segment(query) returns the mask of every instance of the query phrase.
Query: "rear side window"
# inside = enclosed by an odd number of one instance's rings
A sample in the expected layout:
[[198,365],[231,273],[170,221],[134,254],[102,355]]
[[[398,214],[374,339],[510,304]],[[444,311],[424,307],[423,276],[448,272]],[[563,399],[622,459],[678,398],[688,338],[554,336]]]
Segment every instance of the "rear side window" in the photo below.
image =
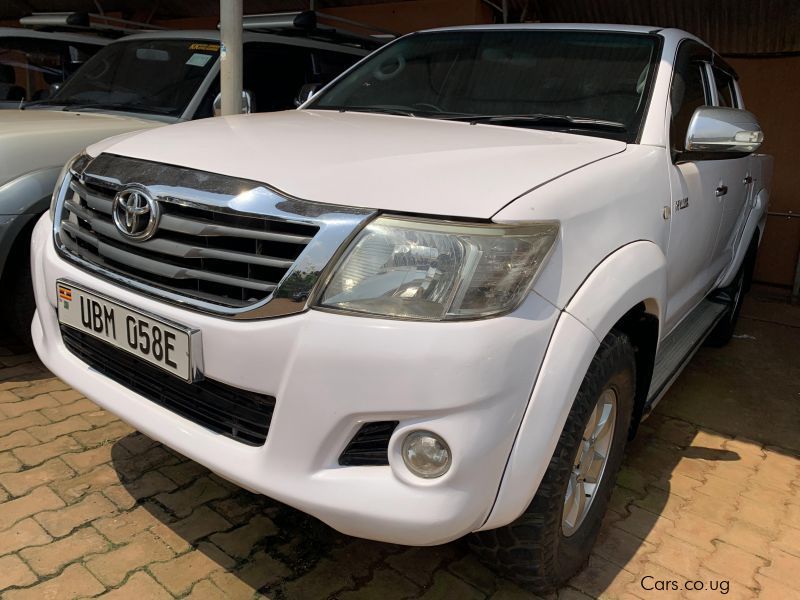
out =
[[718,96],[718,106],[737,108],[738,104],[733,77],[729,74],[719,69],[713,68],[714,79],[714,83],[716,87]]

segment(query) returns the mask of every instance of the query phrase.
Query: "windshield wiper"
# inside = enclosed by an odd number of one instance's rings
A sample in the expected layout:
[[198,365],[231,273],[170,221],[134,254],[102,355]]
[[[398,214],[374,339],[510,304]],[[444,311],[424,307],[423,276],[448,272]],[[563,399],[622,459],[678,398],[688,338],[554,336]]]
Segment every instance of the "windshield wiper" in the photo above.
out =
[[385,107],[337,107],[331,110],[337,110],[342,113],[347,112],[357,112],[396,115],[401,116],[414,117],[418,116],[415,113],[408,110]]
[[462,121],[472,124],[486,123],[513,126],[565,126],[570,128],[581,129],[607,130],[625,132],[626,128],[623,123],[605,120],[564,115],[534,114],[527,115],[449,115],[437,117],[443,120]]
[[55,105],[56,103],[51,99],[44,99],[42,100],[32,101],[28,102],[24,102],[19,106],[20,110],[24,110],[28,107],[44,105],[51,104]]

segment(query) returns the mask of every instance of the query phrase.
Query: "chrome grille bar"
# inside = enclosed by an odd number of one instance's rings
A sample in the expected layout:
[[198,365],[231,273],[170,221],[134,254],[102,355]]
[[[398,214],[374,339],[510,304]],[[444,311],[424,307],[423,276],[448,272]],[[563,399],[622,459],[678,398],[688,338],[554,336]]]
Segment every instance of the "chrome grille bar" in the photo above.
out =
[[243,237],[269,241],[283,242],[287,243],[305,245],[311,241],[312,237],[308,236],[239,229],[232,227],[186,218],[180,218],[167,214],[162,217],[160,225],[162,229],[191,235],[204,236],[220,236]]
[[[158,238],[141,242],[136,245],[146,250],[172,256],[184,258],[215,258],[237,262],[257,264],[265,266],[287,269],[292,266],[294,261],[259,255],[233,251],[226,251],[186,244],[168,239]],[[111,221],[94,217],[90,211],[82,209],[70,201],[66,201],[65,206],[69,211],[88,223],[96,233],[123,244],[128,242],[119,232]]]
[[109,198],[90,192],[88,188],[79,183],[76,179],[70,182],[70,189],[84,200],[89,209],[94,210],[107,215],[111,215],[111,210],[113,198]]
[[[262,318],[304,311],[315,284],[342,245],[346,243],[375,212],[290,198],[261,183],[101,153],[97,158],[79,160],[80,169],[71,173],[68,185],[60,185],[54,227],[55,244],[62,255],[84,268],[129,287],[166,300],[232,318]],[[154,237],[138,242],[116,226],[112,217],[115,195],[131,186],[146,189],[160,207],[161,216]]]
[[85,249],[81,252],[81,247],[74,242],[75,237],[95,247],[100,255],[108,259],[136,269],[164,277],[176,279],[198,279],[267,292],[274,290],[277,285],[258,282],[243,278],[200,271],[193,269],[187,269],[160,262],[122,250],[117,247],[100,241],[92,235],[82,231],[71,223],[66,222],[62,224],[63,229],[73,237],[65,243],[79,254],[86,255]]

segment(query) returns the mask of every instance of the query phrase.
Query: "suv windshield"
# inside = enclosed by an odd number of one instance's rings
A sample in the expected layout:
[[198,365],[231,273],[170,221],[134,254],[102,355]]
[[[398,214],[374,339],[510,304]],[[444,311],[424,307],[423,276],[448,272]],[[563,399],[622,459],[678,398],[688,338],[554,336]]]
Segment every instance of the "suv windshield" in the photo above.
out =
[[658,59],[659,41],[658,36],[628,33],[550,30],[462,30],[422,33],[408,36],[376,53],[314,100],[307,108],[367,112],[386,112],[417,117],[454,119],[508,126],[555,129],[617,138],[632,141],[636,139]]
[[48,97],[52,85],[61,83],[101,47],[95,44],[68,42],[55,39],[0,37],[0,103],[5,102],[35,101]]
[[66,82],[60,91],[46,103],[72,108],[96,108],[157,114],[177,117],[181,116],[211,68],[219,53],[219,44],[215,42],[186,40],[153,39],[149,40],[133,40],[113,43],[96,54]]

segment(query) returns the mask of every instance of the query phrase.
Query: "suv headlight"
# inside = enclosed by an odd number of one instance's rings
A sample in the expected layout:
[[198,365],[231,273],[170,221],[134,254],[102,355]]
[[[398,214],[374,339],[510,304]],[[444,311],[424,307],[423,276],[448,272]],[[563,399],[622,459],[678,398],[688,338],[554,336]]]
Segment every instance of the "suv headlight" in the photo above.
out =
[[369,224],[352,243],[339,263],[318,301],[318,306],[336,310],[395,318],[422,320],[449,320],[482,318],[510,311],[522,301],[556,241],[559,227],[556,221],[508,225],[500,224],[464,224],[384,216]]
[[59,174],[56,184],[51,197],[50,209],[49,209],[51,220],[55,220],[55,210],[59,199],[64,197],[68,191],[70,181],[72,176],[79,175],[84,170],[91,158],[85,151],[81,151],[73,156],[67,161]]

